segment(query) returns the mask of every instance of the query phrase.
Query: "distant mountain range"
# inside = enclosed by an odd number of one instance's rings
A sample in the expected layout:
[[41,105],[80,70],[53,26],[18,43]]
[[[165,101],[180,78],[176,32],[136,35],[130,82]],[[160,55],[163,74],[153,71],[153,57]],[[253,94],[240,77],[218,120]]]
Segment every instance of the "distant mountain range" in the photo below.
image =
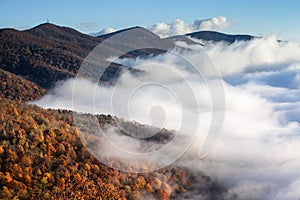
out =
[[[176,47],[174,42],[179,41],[183,41],[189,44],[198,44],[188,38],[191,37],[205,41],[222,42],[232,43],[236,41],[253,39],[255,37],[248,35],[231,35],[210,31],[202,31],[163,39],[146,29],[139,27],[134,27],[122,30],[112,33],[95,37],[81,33],[71,28],[63,27],[48,23],[45,23],[28,30],[20,31],[12,29],[0,29],[0,67],[3,73],[9,72],[18,76],[18,79],[26,79],[25,83],[31,83],[36,85],[36,88],[41,88],[40,93],[45,93],[41,90],[52,88],[57,81],[66,79],[70,77],[74,77],[78,71],[84,58],[88,55],[91,50],[106,39],[116,34],[130,29],[135,35],[138,45],[142,47],[146,44],[162,44],[169,49]],[[122,66],[116,63],[111,63],[103,75],[100,79],[102,81],[110,81],[116,77],[122,69],[131,70],[125,66]],[[166,52],[160,49],[142,49],[130,52],[122,56],[135,58],[141,56],[156,55]],[[118,49],[106,48],[106,55],[113,55]],[[128,45],[125,39],[120,46],[124,46]],[[8,76],[1,76],[2,79]]]

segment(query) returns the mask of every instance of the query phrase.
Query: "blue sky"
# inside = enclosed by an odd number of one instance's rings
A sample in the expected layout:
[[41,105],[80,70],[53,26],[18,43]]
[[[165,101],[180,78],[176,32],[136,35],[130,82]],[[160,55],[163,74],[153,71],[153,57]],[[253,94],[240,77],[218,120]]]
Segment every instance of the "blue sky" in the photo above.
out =
[[231,21],[231,25],[223,32],[234,33],[247,33],[257,35],[265,35],[276,34],[283,39],[293,39],[300,40],[300,1],[296,0],[277,1],[257,0],[248,1],[228,0],[188,0],[184,1],[168,0],[122,0],[107,0],[103,1],[89,0],[85,1],[73,0],[0,0],[0,28],[9,27],[21,29],[32,27],[41,23],[45,22],[47,18],[53,23],[60,25],[69,26],[86,33],[91,32],[96,32],[108,27],[119,29],[137,25],[147,27],[159,22],[163,22],[170,23],[178,18],[190,23],[197,19],[204,19],[216,16],[225,16]]

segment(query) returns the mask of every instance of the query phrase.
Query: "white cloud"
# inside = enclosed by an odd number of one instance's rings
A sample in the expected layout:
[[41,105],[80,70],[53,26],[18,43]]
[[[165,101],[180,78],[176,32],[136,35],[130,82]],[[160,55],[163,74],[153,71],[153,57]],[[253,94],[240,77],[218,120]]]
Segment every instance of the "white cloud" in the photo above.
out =
[[194,30],[222,30],[226,29],[229,25],[230,24],[227,18],[223,16],[218,16],[216,17],[215,17],[207,19],[201,19],[195,20],[193,24]]
[[216,16],[218,17],[214,17],[207,19],[199,19],[195,20],[192,24],[190,24],[180,19],[176,19],[174,22],[170,23],[161,22],[149,27],[149,31],[150,30],[155,33],[161,37],[167,37],[175,35],[180,35],[198,31],[203,30],[222,30],[226,29],[229,25],[229,21],[226,17],[222,16]]
[[250,41],[246,41],[236,42],[231,45],[228,45],[224,43],[209,43],[205,45],[205,51],[211,58],[221,72],[223,76],[225,76],[243,73],[250,71],[256,72],[258,73],[251,73],[251,75],[261,75],[261,71],[265,70],[270,73],[270,72],[274,71],[275,73],[287,64],[290,64],[300,62],[300,43],[294,42],[278,42],[278,39],[276,35],[262,38],[257,38]]

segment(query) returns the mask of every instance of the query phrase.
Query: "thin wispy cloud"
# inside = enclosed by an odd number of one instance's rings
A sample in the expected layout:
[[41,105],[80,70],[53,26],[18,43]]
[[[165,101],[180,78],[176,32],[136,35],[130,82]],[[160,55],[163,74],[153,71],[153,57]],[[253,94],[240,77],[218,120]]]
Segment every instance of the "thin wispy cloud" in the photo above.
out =
[[92,32],[98,30],[100,28],[99,24],[98,24],[94,22],[84,22],[82,23],[76,24],[76,28],[82,31],[87,32]]

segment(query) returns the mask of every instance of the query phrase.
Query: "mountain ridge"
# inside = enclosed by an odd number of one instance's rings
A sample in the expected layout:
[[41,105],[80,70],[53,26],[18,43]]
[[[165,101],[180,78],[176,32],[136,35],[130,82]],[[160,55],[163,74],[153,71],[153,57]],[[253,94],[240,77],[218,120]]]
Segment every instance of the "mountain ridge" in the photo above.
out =
[[189,36],[197,39],[209,41],[220,42],[224,42],[233,43],[237,41],[248,41],[253,39],[257,37],[254,36],[245,34],[230,34],[214,31],[197,31],[199,32],[194,32],[186,34],[186,36]]
[[[26,78],[27,80],[37,84],[41,87],[48,89],[53,87],[57,81],[64,80],[70,77],[74,77],[79,69],[82,62],[90,52],[94,48],[100,43],[112,35],[112,34],[101,37],[93,37],[79,32],[71,28],[63,27],[48,23],[44,23],[28,30],[20,31],[13,29],[0,29],[0,68],[4,69],[4,70]],[[154,41],[159,42],[159,37],[145,29],[137,28],[138,31],[150,41]],[[150,49],[142,51],[129,53],[127,56],[136,57],[140,55],[148,55],[152,53],[156,54],[161,53]],[[107,73],[103,75],[108,77],[101,78],[104,80],[110,80],[110,76],[115,75],[116,69],[120,68],[119,64],[111,63],[109,71],[113,71],[115,73]],[[110,54],[118,50],[117,48],[113,49],[107,47],[106,51]],[[142,42],[140,46],[144,46]]]
[[[135,35],[131,39],[136,40],[138,46],[158,46],[162,45],[167,49],[171,49],[175,47],[175,42],[179,41],[183,41],[189,44],[200,44],[187,37],[217,41],[223,40],[230,43],[241,39],[248,40],[255,37],[247,35],[227,35],[223,33],[209,31],[196,32],[183,35],[174,36],[167,38],[162,38],[145,28],[139,26],[131,27],[107,34],[95,37],[82,33],[72,28],[57,25],[49,23],[43,23],[32,28],[21,31],[9,28],[4,29],[0,29],[0,68],[8,72],[12,73],[33,83],[44,89],[49,89],[54,87],[56,82],[72,77],[75,77],[83,61],[90,52],[99,44],[110,37],[126,31]],[[109,82],[116,79],[122,70],[130,68],[114,63],[108,63],[104,61],[103,65],[109,65],[100,81]],[[140,49],[127,53],[121,58],[128,57],[132,58],[158,55],[166,52],[166,50],[156,49],[155,48],[149,49]],[[125,38],[113,48],[109,47],[103,50],[105,54],[113,56],[114,52],[118,52],[120,47],[126,47],[130,41]],[[25,85],[28,82],[24,81]]]
[[[34,105],[30,105],[7,99],[0,97],[0,185],[0,199],[104,199],[142,199],[143,196],[150,196],[156,199],[164,200],[184,194],[186,190],[194,185],[189,181],[196,177],[194,173],[190,172],[186,169],[174,166],[170,166],[159,170],[147,173],[134,173],[118,171],[110,166],[120,165],[118,160],[110,159],[107,166],[100,162],[90,153],[85,145],[82,141],[78,130],[74,125],[71,111],[61,110],[42,109]],[[222,195],[225,191],[220,188],[212,179],[202,173],[198,173],[197,179],[201,180],[202,184],[201,190],[199,194],[213,198]],[[96,115],[99,122],[99,126],[103,127],[110,126],[115,123],[114,118],[109,115]],[[131,123],[129,125],[134,129],[143,129],[143,126]],[[91,137],[96,137],[86,132]]]

